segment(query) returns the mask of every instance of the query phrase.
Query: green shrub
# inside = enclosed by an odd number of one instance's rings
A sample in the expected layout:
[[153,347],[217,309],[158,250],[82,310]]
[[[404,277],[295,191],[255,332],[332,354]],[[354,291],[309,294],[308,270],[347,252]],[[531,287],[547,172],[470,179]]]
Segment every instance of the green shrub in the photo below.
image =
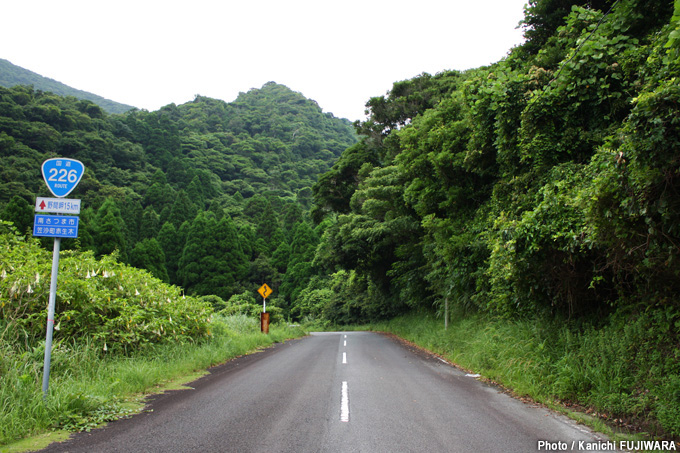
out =
[[[257,300],[252,291],[245,291],[244,293],[232,295],[226,303],[226,307],[220,311],[220,314],[228,316],[235,315],[245,315],[253,319],[260,319],[260,314],[263,310],[263,303]],[[270,323],[281,321],[283,310],[279,307],[277,307],[275,299],[268,299],[266,305],[266,310],[270,315]]]
[[269,335],[261,334],[258,320],[243,315],[230,317],[215,315],[212,321],[212,335],[203,342],[184,343],[176,342],[154,343],[127,356],[102,354],[99,342],[88,338],[56,342],[53,346],[53,365],[50,377],[49,393],[45,401],[41,389],[44,344],[27,348],[20,345],[14,346],[0,340],[0,446],[21,438],[56,429],[71,431],[89,430],[104,422],[116,419],[129,413],[127,402],[137,400],[140,394],[156,391],[163,383],[188,375],[193,375],[208,368],[272,343],[304,335],[303,329],[272,324]]
[[[55,341],[85,338],[91,338],[103,351],[132,353],[135,349],[154,343],[195,341],[210,336],[210,320],[212,309],[209,303],[183,295],[180,288],[163,283],[146,272],[118,262],[115,255],[109,255],[97,260],[92,253],[66,250],[61,252],[57,285],[54,333]],[[0,329],[0,339],[12,343],[23,342],[27,345],[33,345],[45,336],[52,260],[51,254],[40,247],[37,240],[20,236],[7,229],[0,233]]]

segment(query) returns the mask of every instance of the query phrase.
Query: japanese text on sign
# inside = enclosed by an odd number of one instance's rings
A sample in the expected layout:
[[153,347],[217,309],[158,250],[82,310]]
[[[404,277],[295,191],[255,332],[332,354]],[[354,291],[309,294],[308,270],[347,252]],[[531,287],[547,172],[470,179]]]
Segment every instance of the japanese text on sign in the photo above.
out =
[[56,216],[44,215],[37,215],[35,216],[33,236],[50,237],[76,238],[78,233],[78,228],[79,218],[77,217]]

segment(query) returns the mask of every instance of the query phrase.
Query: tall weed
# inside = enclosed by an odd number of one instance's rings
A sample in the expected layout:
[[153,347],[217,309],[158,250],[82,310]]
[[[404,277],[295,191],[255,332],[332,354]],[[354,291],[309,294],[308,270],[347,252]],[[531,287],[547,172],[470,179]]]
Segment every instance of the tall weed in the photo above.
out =
[[127,414],[126,401],[153,391],[166,382],[203,370],[260,347],[304,335],[303,329],[271,324],[269,335],[261,334],[258,321],[241,316],[229,317],[215,316],[212,321],[212,337],[197,343],[171,343],[152,345],[131,355],[114,354],[103,351],[98,341],[84,340],[80,342],[54,342],[52,354],[52,365],[47,399],[43,399],[42,382],[44,343],[30,348],[14,346],[0,340],[0,446],[19,439],[54,429],[85,430]]

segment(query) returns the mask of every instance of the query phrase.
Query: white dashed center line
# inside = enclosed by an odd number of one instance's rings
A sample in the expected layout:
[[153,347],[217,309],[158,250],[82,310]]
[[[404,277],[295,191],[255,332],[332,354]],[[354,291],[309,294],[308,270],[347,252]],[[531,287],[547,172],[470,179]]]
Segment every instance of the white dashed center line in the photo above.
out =
[[348,385],[347,381],[342,381],[341,400],[341,407],[340,422],[349,422],[349,402],[348,389]]

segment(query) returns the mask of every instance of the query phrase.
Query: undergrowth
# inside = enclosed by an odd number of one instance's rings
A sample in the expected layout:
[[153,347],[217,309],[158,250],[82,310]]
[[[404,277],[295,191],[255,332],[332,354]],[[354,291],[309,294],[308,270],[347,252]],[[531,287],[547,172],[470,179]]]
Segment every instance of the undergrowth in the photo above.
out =
[[53,347],[48,396],[43,400],[42,386],[44,343],[34,347],[19,347],[0,342],[0,445],[5,445],[19,439],[53,430],[82,431],[94,428],[105,422],[129,415],[131,411],[129,402],[140,399],[144,394],[152,393],[165,383],[224,362],[232,358],[286,339],[303,336],[302,328],[271,324],[269,336],[260,333],[259,321],[242,315],[226,317],[215,316],[212,323],[212,337],[200,342],[174,343],[151,345],[131,356],[116,355],[103,351],[99,342],[86,340],[71,343],[56,341]]

